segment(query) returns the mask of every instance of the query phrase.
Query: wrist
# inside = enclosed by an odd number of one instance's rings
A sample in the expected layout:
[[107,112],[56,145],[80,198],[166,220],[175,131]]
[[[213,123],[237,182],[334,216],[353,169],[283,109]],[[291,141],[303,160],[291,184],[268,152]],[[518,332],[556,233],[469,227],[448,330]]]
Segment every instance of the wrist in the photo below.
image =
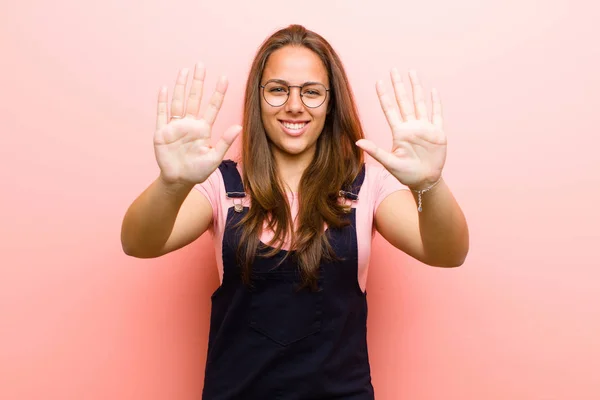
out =
[[436,181],[432,183],[428,183],[425,185],[419,185],[419,189],[410,187],[410,190],[417,195],[415,195],[417,203],[417,209],[420,214],[423,210],[423,194],[435,190],[436,186],[437,188],[442,179],[441,175]]
[[414,185],[409,185],[408,187],[412,192],[419,193],[424,193],[428,191],[433,189],[435,187],[442,181],[442,177],[441,176],[436,179],[432,180],[425,180],[427,181],[420,182]]
[[194,184],[185,182],[177,181],[173,181],[167,180],[161,173],[157,179],[164,192],[172,195],[176,195],[183,192],[189,192],[193,188]]

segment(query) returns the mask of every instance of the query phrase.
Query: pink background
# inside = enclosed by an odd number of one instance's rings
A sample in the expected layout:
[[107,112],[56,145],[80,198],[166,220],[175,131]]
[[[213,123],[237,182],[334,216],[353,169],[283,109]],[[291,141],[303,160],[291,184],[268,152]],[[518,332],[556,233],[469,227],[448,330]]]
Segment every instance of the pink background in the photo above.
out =
[[373,87],[392,67],[417,69],[427,89],[438,87],[443,101],[450,149],[444,176],[467,214],[471,232],[471,252],[462,268],[446,270],[422,266],[377,237],[369,276],[369,341],[377,399],[443,400],[520,399],[600,399],[600,287],[599,224],[600,178],[598,93],[600,88],[598,7],[585,0],[443,1],[315,1],[287,2],[263,0],[231,2],[105,0],[96,2],[23,0],[3,3],[0,15],[0,119],[3,125],[0,146],[0,399],[200,399],[208,331],[209,296],[217,284],[215,257],[208,234],[183,250],[155,260],[137,260],[123,255],[119,239],[121,219],[128,205],[158,174],[152,148],[156,95],[161,84],[172,86],[178,69],[203,59],[207,66],[210,91],[221,73],[230,76],[230,89],[214,132],[240,121],[243,88],[251,59],[260,42],[276,29],[296,21],[324,35],[339,52],[347,67],[368,137],[387,147],[391,136]]

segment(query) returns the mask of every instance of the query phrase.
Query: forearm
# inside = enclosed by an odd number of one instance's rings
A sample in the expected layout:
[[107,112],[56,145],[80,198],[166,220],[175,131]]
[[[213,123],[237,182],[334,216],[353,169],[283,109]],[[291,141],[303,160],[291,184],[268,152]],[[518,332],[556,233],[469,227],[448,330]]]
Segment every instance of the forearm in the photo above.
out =
[[123,249],[126,254],[141,258],[154,257],[163,248],[173,229],[179,211],[184,201],[192,189],[194,185],[170,185],[158,178],[131,204],[124,217],[121,232],[121,240]]
[[[469,236],[467,224],[463,212],[443,179],[437,185],[430,190],[422,194],[422,210],[419,214],[419,228],[424,250],[428,264],[443,267],[452,267],[462,265],[467,255],[469,247]],[[418,194],[413,191],[413,196],[418,205]]]

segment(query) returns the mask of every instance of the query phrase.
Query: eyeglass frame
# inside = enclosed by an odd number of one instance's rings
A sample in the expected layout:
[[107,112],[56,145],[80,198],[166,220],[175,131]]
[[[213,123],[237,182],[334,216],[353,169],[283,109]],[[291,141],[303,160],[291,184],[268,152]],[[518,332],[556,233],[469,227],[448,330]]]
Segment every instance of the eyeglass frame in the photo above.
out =
[[[272,79],[267,81],[264,85],[258,85],[262,88],[263,96],[264,100],[272,107],[281,107],[285,105],[289,99],[291,92],[291,88],[295,87],[299,88],[299,93],[301,100],[302,104],[308,108],[315,109],[322,106],[325,102],[331,89],[326,87],[323,83],[319,82],[309,81],[300,86],[296,85],[289,85],[287,81],[276,79]],[[306,104],[303,99],[302,88],[307,85],[311,85],[318,84],[324,87],[326,92],[325,97],[322,103],[317,106],[311,107]],[[280,105],[275,106],[269,103],[265,96],[265,87],[272,82],[279,83],[283,85],[288,87],[288,91],[286,100]]]

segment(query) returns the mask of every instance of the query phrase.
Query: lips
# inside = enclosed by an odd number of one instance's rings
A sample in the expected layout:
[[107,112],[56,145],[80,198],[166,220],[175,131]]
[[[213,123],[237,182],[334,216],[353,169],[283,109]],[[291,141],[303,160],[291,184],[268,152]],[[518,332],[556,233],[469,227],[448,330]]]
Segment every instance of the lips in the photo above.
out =
[[291,136],[300,136],[306,131],[308,126],[310,122],[308,121],[280,121],[279,122],[282,128],[285,133]]

